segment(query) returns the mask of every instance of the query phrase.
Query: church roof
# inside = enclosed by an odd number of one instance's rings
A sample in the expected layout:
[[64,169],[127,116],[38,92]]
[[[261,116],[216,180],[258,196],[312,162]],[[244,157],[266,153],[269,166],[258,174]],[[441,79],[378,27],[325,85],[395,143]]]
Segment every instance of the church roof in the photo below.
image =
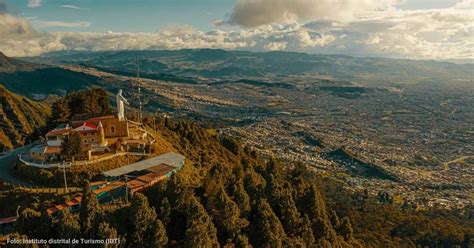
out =
[[84,122],[82,125],[74,129],[75,132],[84,133],[94,132],[98,130],[98,127],[88,122]]

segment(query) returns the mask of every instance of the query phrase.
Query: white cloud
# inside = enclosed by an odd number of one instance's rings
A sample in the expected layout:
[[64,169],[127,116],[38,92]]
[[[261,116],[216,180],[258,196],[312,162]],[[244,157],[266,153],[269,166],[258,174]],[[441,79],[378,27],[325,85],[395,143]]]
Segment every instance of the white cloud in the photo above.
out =
[[60,6],[61,8],[72,9],[78,10],[82,10],[85,9],[74,5],[62,5]]
[[[168,28],[155,33],[107,32],[102,33],[88,32],[37,32],[26,19],[6,14],[0,14],[0,50],[11,56],[30,56],[52,51],[65,50],[87,50],[160,49],[201,48],[216,48],[258,51],[278,50],[295,51],[314,53],[334,53],[361,56],[374,56],[421,59],[453,59],[474,60],[474,12],[472,6],[473,0],[465,0],[450,8],[421,10],[401,10],[394,8],[387,8],[383,11],[368,12],[350,21],[319,19],[308,22],[298,21],[286,21],[280,24],[263,25],[253,28],[229,30],[216,30],[205,32],[186,26]],[[35,27],[42,25],[69,27],[86,27],[91,24],[84,22],[65,23],[61,22],[47,22],[39,20],[31,20]]]
[[32,22],[35,26],[40,28],[53,27],[75,28],[83,28],[90,27],[92,23],[88,22],[81,21],[73,22],[53,21],[33,20],[32,21]]
[[389,9],[400,2],[396,0],[340,0],[336,1],[332,0],[237,0],[227,22],[231,24],[237,24],[246,27],[253,27],[270,24],[279,23],[287,23],[297,21],[306,21],[319,19],[334,20],[342,20],[346,21],[354,19],[358,15],[362,14],[368,11]]
[[287,42],[270,42],[263,47],[266,49],[272,51],[281,51],[286,49],[288,44]]
[[27,6],[31,8],[36,8],[41,7],[43,3],[42,0],[28,0],[28,2]]

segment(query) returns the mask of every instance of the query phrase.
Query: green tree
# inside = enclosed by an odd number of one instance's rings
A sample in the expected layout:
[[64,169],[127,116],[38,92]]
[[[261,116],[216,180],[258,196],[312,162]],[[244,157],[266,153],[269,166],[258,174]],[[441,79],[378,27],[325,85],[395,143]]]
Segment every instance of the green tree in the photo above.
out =
[[82,192],[82,198],[80,208],[79,217],[81,229],[81,233],[88,236],[92,234],[91,231],[98,223],[97,215],[99,208],[99,204],[96,195],[90,190],[88,181],[85,181]]
[[165,226],[169,224],[171,220],[171,207],[167,197],[164,197],[161,202],[160,210],[159,215],[160,219],[162,219]]
[[313,233],[311,221],[307,215],[304,215],[302,219],[302,221],[298,230],[299,232],[299,236],[303,238],[303,240],[307,247],[311,247],[314,246],[315,242],[315,238]]
[[75,156],[80,155],[78,154],[82,153],[82,148],[80,135],[76,133],[72,133],[71,135],[67,136],[66,137],[63,142],[61,146],[61,155],[67,159],[69,159],[74,160]]
[[252,220],[254,221],[253,232],[254,237],[253,238],[255,244],[259,247],[282,247],[283,242],[286,237],[283,227],[280,221],[268,203],[266,199],[260,199],[256,207],[256,214]]
[[60,98],[60,99],[54,102],[52,108],[52,114],[49,121],[48,120],[49,126],[48,124],[49,128],[53,128],[60,124],[61,124],[69,122],[70,116],[71,115],[69,107],[65,100],[65,98]]
[[277,180],[272,176],[271,177],[269,185],[273,185],[271,191],[272,206],[277,216],[279,216],[285,230],[288,235],[291,236],[295,235],[296,231],[297,231],[301,221],[299,212],[294,201],[291,190],[291,185],[286,183],[282,186],[276,183]]
[[158,247],[156,248],[166,247],[168,243],[168,239],[167,235],[166,230],[162,222],[158,219],[156,219],[152,225],[150,227],[148,233],[150,236],[150,243],[152,247]]
[[337,230],[340,236],[341,235],[344,239],[346,241],[348,241],[352,239],[353,237],[353,229],[349,218],[347,216],[343,218]]
[[240,230],[248,225],[248,221],[240,217],[240,210],[236,203],[232,201],[225,191],[222,186],[218,190],[216,196],[210,197],[208,206],[209,208],[209,212],[213,218],[220,233],[224,233],[222,243],[224,243],[228,239],[233,240],[240,231]]
[[250,197],[249,196],[245,190],[243,182],[243,179],[239,179],[232,187],[232,193],[235,201],[239,207],[242,213],[246,214],[245,215],[249,213],[251,209],[250,201]]
[[150,207],[147,199],[142,193],[136,193],[132,199],[131,205],[129,206],[130,224],[130,239],[126,239],[132,241],[136,245],[141,246],[146,245],[147,239],[147,233],[154,224],[157,217],[157,215],[154,209]]
[[41,230],[42,223],[41,222],[41,213],[29,208],[26,208],[20,213],[16,223],[17,230],[22,234],[25,234],[30,237],[39,237]]
[[219,243],[217,237],[217,232],[215,227],[210,217],[202,205],[197,198],[192,194],[187,200],[186,214],[187,216],[186,224],[185,243],[185,247],[219,247]]
[[65,239],[69,239],[78,238],[82,236],[81,233],[81,227],[77,219],[74,215],[70,213],[68,209],[66,209],[62,211],[62,212],[59,219],[58,219],[56,223],[57,237],[60,237]]
[[[96,236],[99,239],[105,240],[108,239],[119,238],[118,235],[117,231],[115,228],[111,227],[109,223],[103,222],[101,223],[100,223],[97,229]],[[118,247],[118,244],[103,244],[105,245],[101,247],[107,248]]]

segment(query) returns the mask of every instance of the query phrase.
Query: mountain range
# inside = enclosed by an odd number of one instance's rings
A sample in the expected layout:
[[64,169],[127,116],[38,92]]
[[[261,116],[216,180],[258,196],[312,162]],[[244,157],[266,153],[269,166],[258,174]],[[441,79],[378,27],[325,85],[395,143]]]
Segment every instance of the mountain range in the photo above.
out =
[[234,80],[244,78],[249,79],[275,81],[306,80],[317,78],[377,83],[392,82],[419,82],[472,81],[474,64],[458,64],[447,62],[416,60],[377,58],[369,57],[363,58],[340,55],[321,55],[292,52],[268,52],[260,53],[241,51],[230,51],[215,49],[182,49],[184,50],[140,51],[73,52],[55,52],[32,58],[24,58],[32,61],[53,64],[77,64],[136,73],[138,59],[141,73],[157,75],[161,74],[212,80]]

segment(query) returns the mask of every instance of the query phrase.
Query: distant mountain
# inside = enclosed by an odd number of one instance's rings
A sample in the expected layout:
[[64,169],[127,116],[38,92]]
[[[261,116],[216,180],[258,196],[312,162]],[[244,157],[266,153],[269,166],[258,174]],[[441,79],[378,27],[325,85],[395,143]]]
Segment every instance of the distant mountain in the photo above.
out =
[[22,61],[10,58],[1,52],[0,53],[0,73],[9,73],[17,71],[31,71],[45,67],[41,65]]
[[149,74],[172,74],[177,76],[196,77],[223,80],[236,80],[241,78],[258,80],[281,81],[296,78],[330,78],[341,80],[372,82],[442,82],[449,81],[472,81],[474,68],[474,64],[458,64],[447,62],[377,58],[361,58],[339,55],[314,55],[292,52],[274,52],[258,53],[242,51],[228,51],[216,49],[184,49],[173,51],[119,51],[97,52],[59,52],[47,54],[40,57],[28,58],[28,60],[45,63],[74,64],[79,64],[132,72],[136,71],[136,58],[139,58],[141,72]]
[[50,113],[50,109],[48,104],[34,101],[26,97],[15,94],[10,91],[0,84],[0,152],[4,148],[10,149],[14,147],[22,145],[27,141],[28,137],[35,133],[38,129],[46,124],[46,120]]
[[82,89],[99,84],[100,78],[90,75],[65,69],[60,67],[28,62],[8,57],[0,52],[0,83],[4,85],[14,92],[20,94],[29,96],[39,94],[57,94],[62,95],[69,91]]

